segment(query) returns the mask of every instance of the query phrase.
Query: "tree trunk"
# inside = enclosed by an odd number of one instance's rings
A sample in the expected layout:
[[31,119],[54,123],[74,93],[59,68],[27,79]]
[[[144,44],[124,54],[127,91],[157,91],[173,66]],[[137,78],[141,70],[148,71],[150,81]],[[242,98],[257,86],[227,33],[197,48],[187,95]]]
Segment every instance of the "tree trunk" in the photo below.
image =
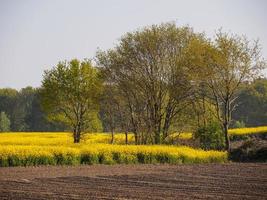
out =
[[112,133],[111,131],[112,136],[111,140],[111,144],[114,144],[114,129],[112,129]]
[[79,143],[80,141],[80,131],[77,127],[76,129],[75,127],[73,135],[74,137],[74,143]]
[[139,145],[139,139],[138,134],[135,130],[133,133],[134,133],[135,143],[135,145]]
[[79,143],[80,141],[80,140],[77,134],[75,134],[74,141],[74,143]]
[[166,110],[166,114],[163,127],[163,141],[168,137],[168,133],[172,118],[171,116],[172,114],[172,110],[173,110],[170,103],[168,103]]
[[205,96],[203,95],[202,99],[203,113],[203,124],[205,128],[207,123],[206,120],[206,111],[205,100]]
[[73,134],[74,138],[74,143],[78,143],[77,140],[76,132]]
[[228,133],[228,124],[226,123],[224,123],[224,129],[225,143],[225,151],[226,149],[229,153],[231,149],[230,146],[230,141]]
[[157,130],[155,132],[155,144],[160,144],[160,132],[161,131]]
[[77,138],[76,133],[77,135],[77,128],[75,126],[73,130],[73,135],[74,143],[77,143],[77,139],[75,138]]
[[74,143],[79,143],[80,142],[81,128],[80,122],[75,126],[77,127],[74,127],[73,135],[74,139]]
[[167,119],[167,116],[166,116],[163,128],[163,141],[165,141],[165,140],[168,136],[168,132],[170,125],[170,119],[169,115]]
[[125,144],[128,145],[128,133],[129,132],[125,131]]
[[225,107],[224,114],[225,114],[224,118],[224,122],[223,127],[224,127],[225,143],[225,148],[228,152],[229,153],[231,149],[230,148],[230,141],[228,133],[229,125],[231,119],[230,118],[230,111],[231,113],[230,106],[230,102],[228,96],[225,100]]

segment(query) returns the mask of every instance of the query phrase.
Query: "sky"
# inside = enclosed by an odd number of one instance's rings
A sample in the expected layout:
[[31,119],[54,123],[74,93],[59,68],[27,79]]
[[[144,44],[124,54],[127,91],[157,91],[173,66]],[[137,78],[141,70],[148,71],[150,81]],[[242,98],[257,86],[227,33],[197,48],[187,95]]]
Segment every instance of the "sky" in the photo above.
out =
[[145,26],[167,22],[174,22],[179,26],[188,25],[194,28],[195,31],[204,32],[210,37],[214,36],[216,30],[222,28],[224,31],[247,36],[249,40],[259,39],[262,49],[262,56],[267,60],[267,0],[261,0],[144,0],[41,0],[0,0],[0,88],[8,87],[19,89],[27,86],[40,87],[44,70],[50,69],[60,61],[67,60],[74,58],[80,59],[89,58],[93,58],[98,48],[106,50],[115,46],[122,35],[127,32],[134,31]]

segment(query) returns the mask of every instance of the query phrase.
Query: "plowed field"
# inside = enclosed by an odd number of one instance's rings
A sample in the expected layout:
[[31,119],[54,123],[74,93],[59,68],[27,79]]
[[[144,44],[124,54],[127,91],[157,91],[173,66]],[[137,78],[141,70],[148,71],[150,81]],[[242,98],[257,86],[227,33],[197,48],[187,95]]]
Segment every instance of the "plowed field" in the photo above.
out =
[[267,164],[245,163],[229,163],[225,164],[171,165],[103,165],[81,166],[52,166],[28,167],[0,168],[0,199],[258,199],[267,199]]

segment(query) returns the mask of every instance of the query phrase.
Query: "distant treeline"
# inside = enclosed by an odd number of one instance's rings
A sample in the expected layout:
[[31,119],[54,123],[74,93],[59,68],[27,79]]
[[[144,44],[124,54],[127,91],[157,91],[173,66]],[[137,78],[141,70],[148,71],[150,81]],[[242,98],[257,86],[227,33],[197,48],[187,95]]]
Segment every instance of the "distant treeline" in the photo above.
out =
[[[64,124],[57,122],[51,122],[41,108],[39,88],[27,87],[18,91],[10,88],[4,88],[0,89],[0,110],[1,114],[0,119],[1,123],[0,126],[5,126],[5,128],[11,131],[63,131],[67,129]],[[258,79],[251,83],[245,83],[241,88],[239,97],[237,101],[238,105],[233,113],[233,119],[231,127],[246,126],[248,127],[266,125],[267,123],[267,79]],[[104,131],[108,131],[108,126],[109,126],[101,113],[104,110],[100,108],[99,117]],[[190,124],[186,124],[189,128]],[[186,126],[184,123],[183,126]]]
[[[65,127],[60,123],[51,122],[47,119],[46,114],[42,110],[40,101],[39,88],[27,87],[18,91],[15,89],[8,88],[4,88],[0,89],[0,103],[1,121],[5,121],[7,122],[2,122],[3,126],[11,131],[63,131]],[[4,125],[9,121],[10,127],[8,128]]]

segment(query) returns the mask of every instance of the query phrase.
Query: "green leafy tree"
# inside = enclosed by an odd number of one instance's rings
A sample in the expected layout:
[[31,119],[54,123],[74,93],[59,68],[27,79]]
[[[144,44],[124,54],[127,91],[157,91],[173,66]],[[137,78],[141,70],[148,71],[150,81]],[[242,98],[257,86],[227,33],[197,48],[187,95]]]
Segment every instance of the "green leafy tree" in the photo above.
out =
[[89,60],[85,60],[81,62],[75,59],[68,62],[61,62],[55,67],[49,71],[45,71],[42,83],[42,87],[40,91],[43,110],[47,112],[50,120],[60,121],[62,122],[72,129],[73,133],[74,143],[80,143],[81,134],[87,131],[99,129],[100,124],[98,118],[98,114],[99,104],[98,106],[99,99],[102,89],[102,81],[98,70],[94,68]]
[[247,81],[252,81],[254,78],[259,77],[261,71],[266,64],[260,55],[260,50],[258,42],[253,43],[249,41],[244,37],[220,32],[218,32],[214,41],[207,40],[204,43],[197,40],[192,43],[192,47],[189,52],[191,54],[191,58],[195,61],[196,70],[199,75],[200,81],[205,87],[205,94],[211,103],[213,103],[216,109],[215,115],[220,123],[225,137],[226,149],[230,152],[230,143],[228,131],[230,125],[232,121],[232,114],[238,105],[236,100],[237,100],[239,94],[239,90],[242,84]]
[[0,115],[0,132],[6,132],[10,131],[10,121],[6,114],[4,113],[6,112],[1,112]]
[[149,142],[159,144],[168,136],[170,127],[174,120],[187,105],[188,99],[193,93],[192,81],[186,51],[187,47],[192,39],[202,37],[198,34],[195,34],[190,27],[178,27],[172,23],[154,25],[131,33],[127,33],[116,47],[106,52],[98,52],[97,57],[98,63],[104,73],[106,80],[117,86],[119,91],[125,99],[131,121],[132,131],[135,135],[135,139],[137,144]]

